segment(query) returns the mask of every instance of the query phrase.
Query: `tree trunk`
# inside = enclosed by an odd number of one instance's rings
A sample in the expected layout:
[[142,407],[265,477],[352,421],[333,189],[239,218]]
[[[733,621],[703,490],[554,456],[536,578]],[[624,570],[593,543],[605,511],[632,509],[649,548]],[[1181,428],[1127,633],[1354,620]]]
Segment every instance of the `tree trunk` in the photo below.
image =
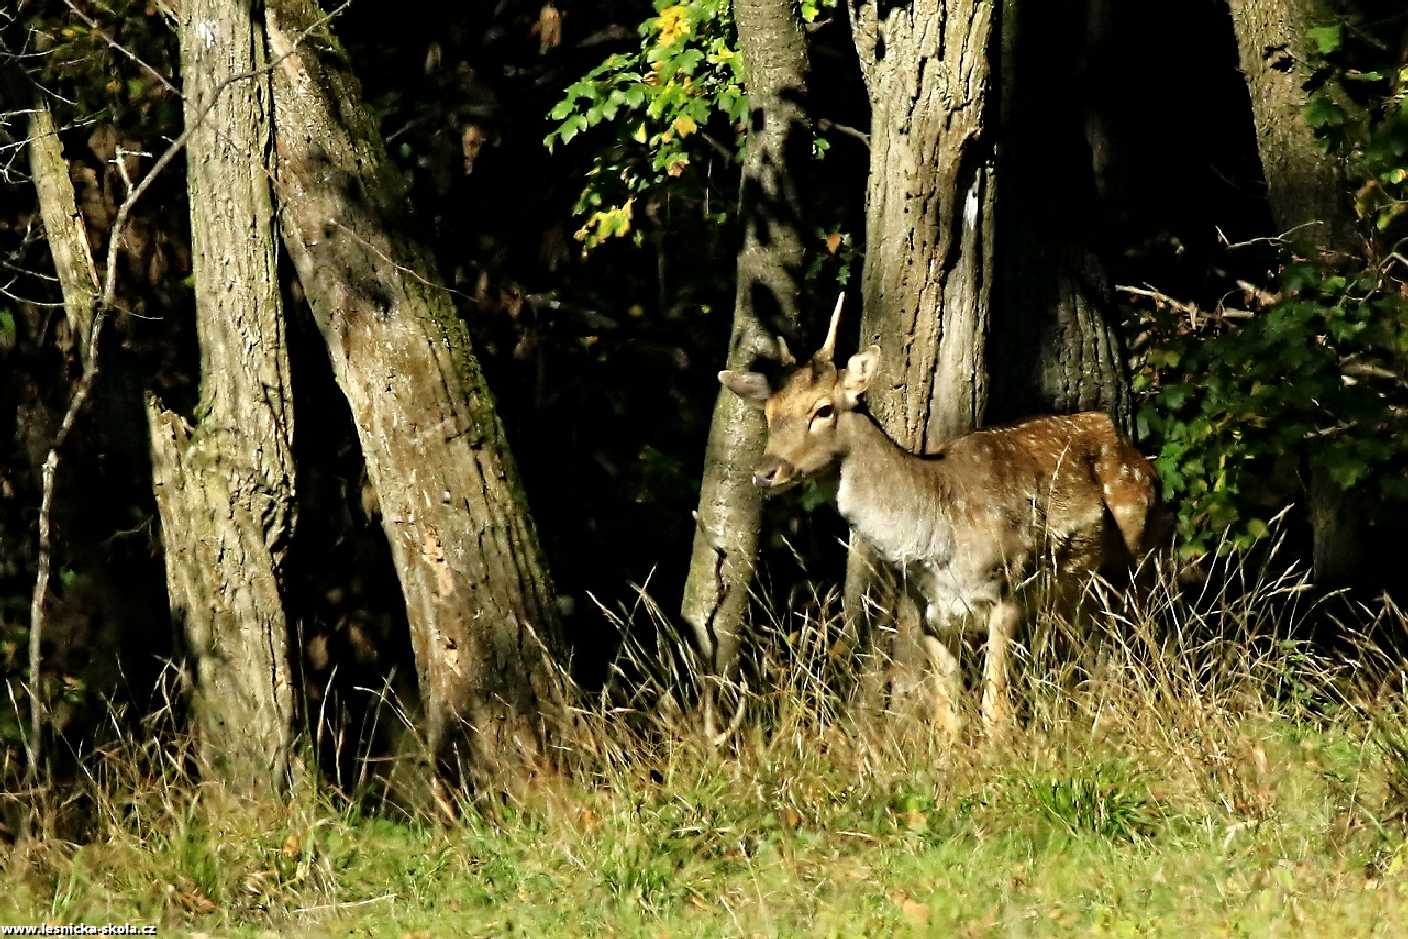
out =
[[[881,372],[868,395],[869,409],[890,437],[912,452],[927,453],[982,423],[989,399],[987,340],[995,279],[994,246],[997,147],[993,59],[997,36],[995,3],[990,0],[912,0],[900,3],[852,0],[852,30],[872,109],[866,221],[866,251],[862,273],[862,345],[878,343],[882,351]],[[865,644],[878,628],[868,611],[882,612],[884,620],[901,612],[898,597],[877,578],[865,551],[857,550],[853,536],[847,576],[847,616]],[[902,667],[919,625],[914,615],[899,615],[891,648],[883,650]]]
[[1307,99],[1302,87],[1312,72],[1307,60],[1310,30],[1328,11],[1319,0],[1229,0],[1238,49],[1240,68],[1246,78],[1270,207],[1276,225],[1283,231],[1312,222],[1320,225],[1297,236],[1308,242],[1344,250],[1355,242],[1356,234],[1346,180],[1339,162],[1324,152],[1302,114]]
[[[406,603],[426,719],[426,738],[432,754],[489,782],[518,780],[544,751],[544,735],[552,718],[551,666],[542,643],[555,644],[557,624],[550,580],[505,435],[467,334],[425,243],[410,231],[403,179],[391,161],[341,48],[312,0],[267,0],[266,19],[274,62],[273,86],[281,231],[329,352],[336,381],[348,400]],[[469,753],[449,752],[463,734]]]
[[994,283],[995,129],[991,114],[996,10],[991,0],[914,0],[905,4],[867,1],[852,5],[853,31],[872,107],[871,154],[867,195],[866,252],[862,275],[862,344],[877,342],[882,350],[881,379],[869,394],[870,409],[891,437],[913,452],[926,453],[981,424],[988,401],[986,342]]
[[[803,216],[796,169],[810,160],[811,129],[805,101],[806,43],[791,0],[737,0],[734,11],[745,64],[750,113],[746,162],[743,167],[740,200],[743,240],[738,255],[736,303],[727,359],[729,369],[748,369],[759,358],[776,358],[775,334],[797,343],[804,245]],[[750,478],[763,446],[763,417],[735,395],[719,389],[707,445],[691,562],[681,610],[713,675],[727,674],[736,661],[740,626],[745,612],[759,538],[761,494]]]
[[201,396],[194,429],[151,396],[147,406],[154,482],[173,614],[184,626],[195,677],[194,704],[199,749],[205,770],[241,790],[277,790],[285,777],[292,722],[289,632],[281,592],[281,571],[294,516],[293,414],[267,160],[270,137],[270,95],[267,75],[248,76],[265,62],[262,30],[251,0],[185,0],[179,26],[186,121],[203,120],[188,140],[187,160],[197,327],[201,366]]
[[[1296,240],[1334,250],[1349,250],[1358,239],[1343,167],[1319,145],[1302,115],[1307,100],[1302,87],[1311,72],[1305,54],[1310,40],[1308,32],[1326,8],[1315,0],[1229,0],[1237,41],[1241,69],[1246,77],[1269,204],[1275,225],[1283,233],[1302,225],[1320,223],[1297,233]],[[1308,487],[1313,538],[1313,570],[1316,583],[1330,585],[1352,581],[1358,571],[1365,569],[1363,510],[1352,505],[1355,500],[1321,470],[1311,466]]]
[[100,293],[98,276],[83,218],[78,209],[68,163],[63,156],[60,138],[50,110],[41,103],[35,105],[29,120],[29,145],[31,173],[37,193],[39,209],[63,296],[64,314],[69,324],[80,359],[86,355],[87,343]]
[[[1108,314],[1113,306],[1103,262],[1093,246],[1092,221],[1097,218],[1099,171],[1109,163],[1110,142],[1089,95],[1084,64],[1099,53],[1100,33],[1109,20],[1108,0],[1087,0],[1053,5],[1004,0],[1002,13],[1000,173],[1003,181],[997,229],[1000,315],[993,324],[992,346],[1002,354],[993,358],[991,411],[998,421],[1046,413],[1104,410],[1131,430],[1132,408],[1121,342]],[[1073,109],[1069,102],[1074,96],[1085,110]]]

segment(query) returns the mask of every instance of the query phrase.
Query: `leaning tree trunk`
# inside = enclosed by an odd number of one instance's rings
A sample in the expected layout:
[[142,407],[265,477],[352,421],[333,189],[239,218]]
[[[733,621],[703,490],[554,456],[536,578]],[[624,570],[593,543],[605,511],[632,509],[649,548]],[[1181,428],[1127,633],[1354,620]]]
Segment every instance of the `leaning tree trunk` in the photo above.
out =
[[[898,3],[852,0],[852,30],[872,109],[866,221],[866,251],[862,274],[862,341],[882,347],[881,371],[868,396],[871,412],[892,439],[914,453],[928,453],[982,423],[989,399],[987,340],[995,282],[994,245],[997,147],[993,57],[997,36],[994,0],[912,0]],[[899,632],[892,653],[904,673],[912,671],[918,611],[876,580],[880,572],[868,550],[853,537],[846,583],[848,617],[866,645],[875,626],[862,611],[896,615]]]
[[185,0],[179,26],[186,121],[200,123],[187,140],[187,167],[201,388],[194,429],[150,396],[148,410],[154,480],[172,611],[185,630],[195,678],[194,702],[199,750],[206,770],[242,790],[277,790],[285,776],[292,723],[289,631],[281,594],[281,574],[294,516],[293,414],[267,160],[270,138],[269,77],[256,71],[265,63],[262,29],[252,0]]
[[[745,65],[750,114],[746,161],[743,166],[740,203],[743,237],[738,256],[735,310],[726,367],[746,370],[759,359],[778,357],[775,334],[797,341],[804,240],[797,168],[810,160],[811,128],[805,102],[806,53],[804,36],[790,0],[736,0],[735,14]],[[750,478],[763,446],[763,416],[736,396],[719,389],[708,439],[692,556],[681,610],[713,675],[727,674],[736,661],[740,626],[745,612],[759,538],[761,494]],[[713,722],[706,703],[706,726]]]
[[[1304,225],[1312,226],[1297,232],[1296,240],[1334,250],[1352,249],[1357,236],[1343,167],[1318,144],[1302,113],[1307,100],[1303,87],[1311,72],[1306,56],[1310,29],[1327,11],[1326,5],[1316,0],[1229,0],[1242,70],[1246,78],[1271,213],[1277,229],[1283,233]],[[1309,486],[1315,581],[1327,585],[1349,581],[1364,567],[1363,509],[1353,505],[1354,500],[1325,473],[1312,465]]]
[[[461,320],[425,243],[409,230],[406,192],[342,51],[313,0],[266,0],[266,19],[274,68],[275,135],[282,235],[328,348],[336,380],[348,400],[404,596],[426,716],[426,737],[432,755],[468,769],[482,781],[514,782],[541,754],[552,711],[551,667],[542,644],[557,633],[552,589],[521,485],[493,402]],[[469,753],[449,752],[463,734]]]
[[1097,174],[1112,163],[1112,143],[1100,119],[1102,114],[1088,93],[1099,76],[1086,76],[1085,64],[1099,56],[1102,30],[1109,24],[1109,0],[1082,0],[1075,5],[1003,0],[1000,69],[1002,78],[1000,170],[1002,185],[997,228],[999,280],[991,346],[1002,354],[993,358],[991,416],[1001,421],[1041,413],[1104,410],[1129,430],[1132,423],[1132,407],[1122,347],[1113,324],[1111,294],[1102,259],[1093,245],[1092,223],[1098,218]]

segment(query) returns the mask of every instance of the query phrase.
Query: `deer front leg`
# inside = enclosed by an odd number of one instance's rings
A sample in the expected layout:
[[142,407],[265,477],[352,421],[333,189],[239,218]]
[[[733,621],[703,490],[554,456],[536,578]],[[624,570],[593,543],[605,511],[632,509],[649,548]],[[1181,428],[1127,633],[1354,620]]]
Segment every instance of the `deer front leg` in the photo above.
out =
[[933,696],[933,719],[951,741],[956,742],[961,736],[962,720],[959,703],[962,690],[962,673],[957,651],[960,634],[948,626],[933,604],[928,604],[925,615],[927,628],[923,642],[930,666]]
[[990,738],[1001,739],[1011,727],[1010,702],[1008,696],[1008,685],[1011,647],[1020,615],[1020,607],[1009,598],[994,603],[989,613],[988,633],[982,701],[982,716],[984,727]]

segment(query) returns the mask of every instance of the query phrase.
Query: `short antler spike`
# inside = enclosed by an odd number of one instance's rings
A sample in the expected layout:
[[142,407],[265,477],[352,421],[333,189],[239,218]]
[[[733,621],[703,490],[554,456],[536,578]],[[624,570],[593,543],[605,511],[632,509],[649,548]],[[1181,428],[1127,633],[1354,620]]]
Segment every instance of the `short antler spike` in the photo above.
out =
[[816,354],[815,358],[820,361],[832,361],[834,356],[837,334],[845,298],[845,292],[841,291],[839,295],[829,324],[827,336],[823,345]]
[[791,367],[797,363],[784,338],[780,335],[776,337],[776,344],[779,362],[784,367]]

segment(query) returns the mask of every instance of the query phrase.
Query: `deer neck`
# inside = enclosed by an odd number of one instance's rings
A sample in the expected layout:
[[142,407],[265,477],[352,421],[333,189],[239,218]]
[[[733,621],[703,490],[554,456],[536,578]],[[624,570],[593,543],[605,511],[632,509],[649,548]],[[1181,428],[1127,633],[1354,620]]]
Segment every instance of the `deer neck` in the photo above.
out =
[[914,456],[894,443],[869,416],[848,411],[840,416],[838,427],[842,452],[837,500],[838,509],[854,530],[888,560],[894,563],[923,562],[946,563],[953,550],[954,536],[949,512],[952,489],[940,462]]

